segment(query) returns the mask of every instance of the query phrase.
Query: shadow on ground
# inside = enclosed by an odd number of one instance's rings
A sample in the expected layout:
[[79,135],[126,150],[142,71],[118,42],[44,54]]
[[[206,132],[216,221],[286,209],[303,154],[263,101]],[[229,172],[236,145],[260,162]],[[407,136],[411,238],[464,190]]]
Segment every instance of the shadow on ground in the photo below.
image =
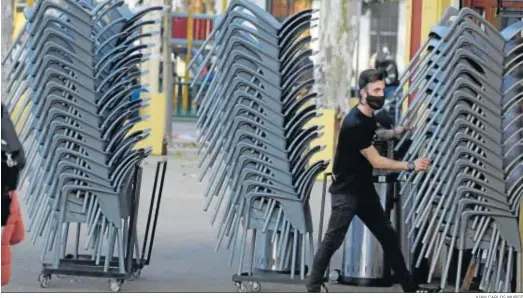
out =
[[[122,292],[235,292],[236,289],[231,279],[232,274],[237,270],[237,265],[228,268],[229,252],[224,248],[215,252],[217,229],[210,224],[212,213],[203,211],[205,201],[203,197],[204,184],[197,181],[198,173],[195,158],[179,158],[171,155],[168,159],[168,164],[163,197],[151,264],[143,270],[140,278],[122,285]],[[2,292],[110,292],[107,279],[60,276],[52,278],[49,288],[42,290],[37,280],[41,269],[40,254],[42,244],[40,240],[34,247],[27,237],[24,242],[14,247],[12,280],[10,284],[2,288]],[[157,158],[149,158],[144,164],[144,177],[140,207],[139,230],[144,230]],[[399,287],[385,288],[363,288],[335,285],[329,285],[330,292],[400,292]],[[262,284],[262,292],[305,292],[305,287],[300,285]],[[315,212],[315,221],[317,224],[321,195],[321,183],[317,183],[313,191],[311,206]],[[331,265],[335,268],[341,266],[341,253],[337,252]],[[327,203],[326,211],[330,209],[330,204]],[[140,236],[142,240],[143,231]]]

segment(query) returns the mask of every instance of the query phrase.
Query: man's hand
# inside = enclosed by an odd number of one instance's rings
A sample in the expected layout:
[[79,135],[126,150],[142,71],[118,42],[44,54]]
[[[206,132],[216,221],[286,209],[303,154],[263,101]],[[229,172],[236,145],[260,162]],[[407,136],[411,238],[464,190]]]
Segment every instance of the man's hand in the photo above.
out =
[[411,128],[407,127],[398,126],[393,129],[395,137],[401,137],[405,132],[413,130]]
[[417,172],[423,172],[427,171],[430,165],[432,160],[429,158],[419,158],[414,161],[414,171]]

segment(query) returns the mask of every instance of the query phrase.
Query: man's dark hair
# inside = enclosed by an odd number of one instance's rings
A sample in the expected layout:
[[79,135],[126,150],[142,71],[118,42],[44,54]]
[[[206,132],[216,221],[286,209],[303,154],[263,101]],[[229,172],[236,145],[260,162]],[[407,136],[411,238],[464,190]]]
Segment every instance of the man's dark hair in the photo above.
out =
[[359,87],[360,90],[366,87],[369,83],[373,83],[377,81],[383,80],[383,76],[382,73],[375,69],[367,69],[360,74],[358,83]]

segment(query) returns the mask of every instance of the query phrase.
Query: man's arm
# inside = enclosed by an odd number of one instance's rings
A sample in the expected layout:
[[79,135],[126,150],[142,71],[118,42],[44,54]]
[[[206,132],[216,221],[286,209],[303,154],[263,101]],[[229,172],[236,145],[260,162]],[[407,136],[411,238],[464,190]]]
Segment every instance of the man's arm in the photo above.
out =
[[377,139],[383,141],[389,141],[393,139],[401,137],[406,131],[411,130],[400,126],[399,126],[392,129],[379,129],[376,131]]
[[395,138],[396,138],[396,133],[394,129],[378,129],[376,132],[377,139],[381,141],[389,141]]
[[375,169],[381,169],[397,171],[404,171],[409,170],[408,162],[403,162],[397,161],[381,156],[374,146],[373,144],[367,148],[360,151],[367,159]]

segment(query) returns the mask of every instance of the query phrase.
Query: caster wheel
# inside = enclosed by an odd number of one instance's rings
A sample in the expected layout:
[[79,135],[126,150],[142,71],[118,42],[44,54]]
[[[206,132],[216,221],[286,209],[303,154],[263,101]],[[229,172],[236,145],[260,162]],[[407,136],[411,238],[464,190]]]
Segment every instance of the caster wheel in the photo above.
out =
[[128,278],[127,276],[127,281],[133,281],[134,280],[136,276],[135,273],[132,273]]
[[135,278],[139,278],[141,275],[141,269],[138,269],[134,274]]
[[261,290],[261,284],[258,282],[254,281],[250,283],[251,288],[253,292],[260,292]]
[[321,288],[321,292],[324,293],[328,293],[329,292],[327,286],[324,284],[322,284]]
[[335,270],[331,270],[331,272],[329,274],[329,280],[335,282],[337,282],[339,279],[341,275],[341,271],[337,269],[333,269]]
[[113,292],[119,292],[121,290],[121,286],[123,282],[123,280],[111,279],[109,281],[110,290]]
[[49,283],[51,279],[51,275],[47,274],[40,274],[39,276],[39,280],[41,288],[47,288],[49,287]]
[[246,288],[245,284],[241,283],[239,287],[238,292],[243,293],[247,293],[248,291],[247,286]]

